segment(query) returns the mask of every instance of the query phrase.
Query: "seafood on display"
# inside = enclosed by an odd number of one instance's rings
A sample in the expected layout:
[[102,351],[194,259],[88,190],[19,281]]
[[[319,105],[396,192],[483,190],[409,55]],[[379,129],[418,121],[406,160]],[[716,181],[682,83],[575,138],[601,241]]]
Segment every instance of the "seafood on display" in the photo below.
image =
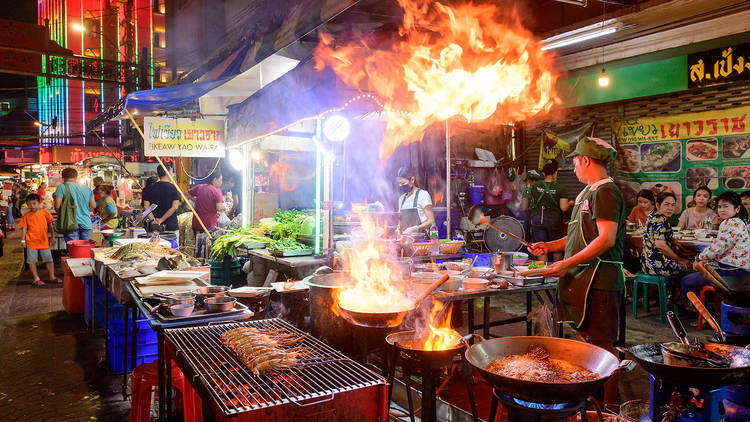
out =
[[119,247],[114,247],[105,252],[105,255],[113,259],[121,261],[131,261],[152,258],[158,258],[172,255],[177,252],[172,249],[162,245],[145,242],[135,242]]
[[308,354],[301,348],[296,347],[304,338],[283,330],[266,331],[248,327],[243,327],[230,330],[223,333],[220,338],[223,344],[233,350],[245,365],[249,369],[256,375],[260,375],[264,371],[282,370],[290,368],[299,362],[299,360]]

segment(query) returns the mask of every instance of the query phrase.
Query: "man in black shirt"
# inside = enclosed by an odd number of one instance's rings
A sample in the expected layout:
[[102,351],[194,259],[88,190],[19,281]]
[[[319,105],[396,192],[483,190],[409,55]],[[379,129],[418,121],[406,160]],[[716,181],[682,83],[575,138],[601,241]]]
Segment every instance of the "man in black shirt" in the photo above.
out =
[[177,217],[176,212],[181,202],[181,197],[177,189],[171,183],[168,176],[160,165],[157,169],[159,180],[145,188],[143,194],[144,207],[146,208],[155,203],[157,207],[151,214],[151,221],[156,224],[160,224],[165,226],[165,230],[171,232],[179,232]]

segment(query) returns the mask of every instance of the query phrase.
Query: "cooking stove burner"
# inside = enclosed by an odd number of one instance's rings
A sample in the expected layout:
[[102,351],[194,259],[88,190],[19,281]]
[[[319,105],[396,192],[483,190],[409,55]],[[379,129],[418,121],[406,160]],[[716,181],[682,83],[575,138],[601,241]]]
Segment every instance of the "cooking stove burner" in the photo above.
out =
[[493,396],[489,420],[494,422],[496,415],[499,402],[508,410],[507,418],[509,422],[565,422],[570,416],[580,413],[581,417],[583,421],[587,420],[586,415],[586,401],[566,403],[548,404],[529,402],[503,394],[498,389],[493,389]]
[[416,352],[412,350],[403,348],[397,345],[389,345],[391,350],[390,357],[387,356],[388,381],[390,385],[388,403],[390,403],[393,389],[396,366],[400,360],[403,373],[402,380],[405,384],[409,410],[409,415],[411,422],[415,421],[414,416],[415,412],[411,397],[411,388],[409,384],[412,375],[418,372],[421,376],[422,391],[421,422],[437,422],[437,392],[440,388],[436,384],[441,374],[447,369],[449,378],[452,374],[450,370],[453,365],[453,358],[456,354],[460,354],[472,411],[473,421],[478,422],[476,407],[473,394],[472,377],[473,370],[466,360],[461,348],[456,349],[450,356],[446,354],[447,350],[440,350],[432,352],[424,351]]

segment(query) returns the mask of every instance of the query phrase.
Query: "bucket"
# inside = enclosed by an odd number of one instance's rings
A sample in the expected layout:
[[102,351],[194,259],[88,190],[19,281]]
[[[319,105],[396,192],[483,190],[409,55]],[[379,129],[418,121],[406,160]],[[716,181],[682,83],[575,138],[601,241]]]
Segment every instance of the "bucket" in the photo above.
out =
[[72,240],[67,242],[68,250],[70,258],[91,258],[91,249],[95,247],[96,243],[91,240]]

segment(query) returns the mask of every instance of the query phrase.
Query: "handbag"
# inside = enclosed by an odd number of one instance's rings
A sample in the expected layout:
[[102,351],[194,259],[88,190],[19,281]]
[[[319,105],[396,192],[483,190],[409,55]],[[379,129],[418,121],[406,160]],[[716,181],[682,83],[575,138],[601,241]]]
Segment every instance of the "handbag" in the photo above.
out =
[[67,183],[64,183],[66,193],[62,200],[59,213],[55,222],[54,227],[55,232],[63,234],[70,233],[77,230],[78,226],[75,203]]

